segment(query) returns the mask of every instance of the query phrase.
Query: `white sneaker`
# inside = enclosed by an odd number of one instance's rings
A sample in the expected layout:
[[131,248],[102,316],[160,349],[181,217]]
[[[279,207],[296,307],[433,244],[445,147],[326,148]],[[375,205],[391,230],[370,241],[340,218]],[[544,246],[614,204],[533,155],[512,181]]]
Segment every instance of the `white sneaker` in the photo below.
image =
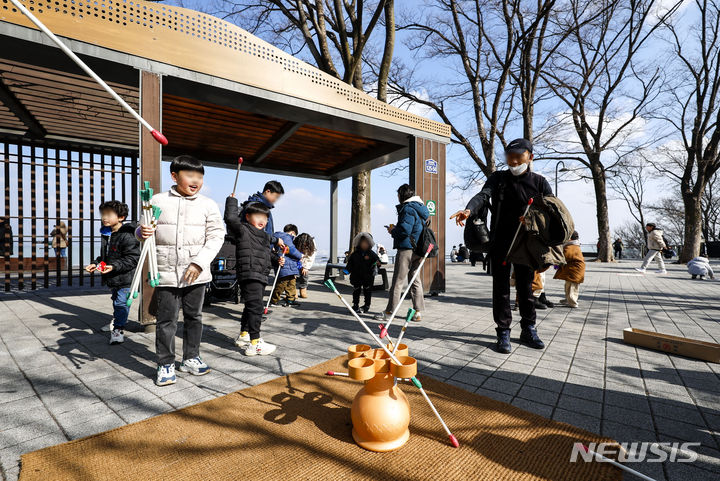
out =
[[263,355],[268,355],[272,353],[276,350],[276,346],[265,342],[263,339],[259,339],[256,344],[249,343],[244,347],[243,352],[246,356]]
[[637,271],[644,274],[646,271],[646,270],[642,268],[639,268],[635,267],[637,268],[633,268]]
[[380,321],[387,322],[389,319],[391,315],[391,313],[386,313],[384,310],[383,312],[374,316],[374,319]]
[[422,320],[422,316],[420,312],[418,310],[415,315],[411,320],[412,321],[417,322],[421,322]]
[[206,374],[211,371],[210,370],[206,363],[205,364],[199,356],[191,359],[184,360],[180,366],[180,370],[183,372],[188,372],[194,375],[198,376]]
[[176,382],[175,367],[174,363],[165,365],[159,366],[158,365],[156,381],[155,382],[157,386],[163,386],[177,383]]
[[124,342],[124,331],[121,329],[114,329],[111,331],[110,338],[110,342],[109,340],[110,345],[119,344],[123,342]]
[[242,332],[236,339],[234,344],[238,347],[243,347],[251,341],[249,334],[250,333],[245,333],[245,335],[242,335]]
[[657,273],[657,274],[662,275],[667,274],[667,270],[663,269],[662,270],[658,270]]
[[108,324],[101,327],[101,331],[105,332],[109,332],[113,330],[114,328],[114,317]]

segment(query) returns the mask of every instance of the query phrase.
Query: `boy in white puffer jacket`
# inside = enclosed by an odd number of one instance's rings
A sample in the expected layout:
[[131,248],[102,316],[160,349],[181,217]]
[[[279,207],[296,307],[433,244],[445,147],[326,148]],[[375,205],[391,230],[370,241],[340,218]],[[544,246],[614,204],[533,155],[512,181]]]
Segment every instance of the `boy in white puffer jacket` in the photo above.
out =
[[179,310],[183,309],[183,360],[179,370],[196,375],[206,374],[210,370],[200,357],[199,350],[202,332],[202,309],[206,283],[211,280],[210,264],[219,251],[224,241],[225,231],[224,223],[217,204],[209,198],[198,193],[203,185],[204,168],[200,160],[185,155],[174,158],[170,167],[172,178],[176,184],[168,191],[152,196],[151,203],[162,211],[155,230],[150,226],[142,226],[142,237],[147,238],[154,234],[157,247],[158,270],[160,275],[159,285],[155,293],[158,307],[156,331],[156,351],[158,358],[157,385],[161,386],[175,383],[175,339]]

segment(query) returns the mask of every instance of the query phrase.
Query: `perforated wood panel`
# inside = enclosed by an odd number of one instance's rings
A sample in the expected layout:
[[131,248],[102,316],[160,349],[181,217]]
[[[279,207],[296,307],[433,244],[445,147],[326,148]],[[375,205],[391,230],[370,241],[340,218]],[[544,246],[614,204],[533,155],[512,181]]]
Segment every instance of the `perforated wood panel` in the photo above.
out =
[[[450,138],[449,126],[424,118],[386,104],[303,62],[234,25],[214,17],[191,10],[139,1],[123,0],[105,1],[83,0],[50,1],[44,0],[23,0],[24,4],[56,34],[211,75],[406,126]],[[32,24],[7,0],[0,0],[0,20],[35,28]]]

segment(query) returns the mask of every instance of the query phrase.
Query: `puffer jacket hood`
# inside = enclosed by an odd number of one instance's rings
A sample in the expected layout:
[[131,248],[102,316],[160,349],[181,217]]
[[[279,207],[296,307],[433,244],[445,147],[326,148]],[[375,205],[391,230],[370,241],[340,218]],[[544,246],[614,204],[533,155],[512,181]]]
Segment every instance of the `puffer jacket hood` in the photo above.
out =
[[521,229],[508,257],[509,262],[530,266],[535,270],[542,270],[551,265],[562,265],[566,264],[563,252],[563,245],[569,241],[574,229],[574,223],[569,211],[561,200],[551,195],[545,195],[535,199],[525,218],[525,229]]
[[396,249],[413,249],[413,243],[417,243],[425,223],[429,216],[429,211],[419,196],[414,196],[401,203],[396,206],[398,214],[398,222],[391,234],[394,241],[392,246]]
[[[240,213],[241,221],[245,221],[245,208],[249,203],[254,202],[259,202],[265,205],[270,209],[274,209],[274,205],[267,200],[262,194],[261,192],[257,192],[249,196],[247,200],[242,204]],[[274,232],[274,223],[272,213],[271,211],[268,217],[268,221],[264,229],[268,234],[272,236]]]
[[352,243],[353,251],[358,249],[358,247],[362,239],[367,239],[369,243],[369,248],[372,249],[375,244],[373,238],[371,234],[367,232],[359,232],[354,238]]
[[225,215],[224,219],[228,227],[228,233],[234,238],[236,255],[236,274],[239,281],[245,281],[252,280],[267,284],[271,265],[271,245],[273,241],[270,235],[246,222],[242,221],[238,213],[238,200],[233,197],[227,197],[225,207]]

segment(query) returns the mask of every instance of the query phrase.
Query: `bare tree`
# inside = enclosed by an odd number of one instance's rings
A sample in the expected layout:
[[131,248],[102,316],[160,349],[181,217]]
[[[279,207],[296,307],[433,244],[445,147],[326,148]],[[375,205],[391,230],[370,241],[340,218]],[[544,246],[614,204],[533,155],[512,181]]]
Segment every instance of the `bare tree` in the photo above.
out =
[[681,34],[676,24],[667,25],[679,66],[674,77],[677,81],[670,92],[673,108],[664,119],[679,132],[684,156],[677,172],[684,211],[684,239],[679,261],[686,262],[700,254],[703,226],[703,194],[720,166],[720,108],[718,97],[720,86],[720,8],[716,1],[696,0],[691,15],[698,19],[687,35]]
[[711,241],[716,241],[720,240],[720,198],[716,195],[719,182],[717,176],[713,176],[712,179],[707,182],[702,201],[703,221],[703,236],[706,242]]
[[[497,169],[496,150],[506,145],[505,131],[519,115],[512,105],[521,89],[522,117],[528,120],[525,124],[525,136],[532,139],[532,119],[538,80],[533,71],[545,65],[548,49],[543,44],[547,31],[548,18],[557,0],[540,0],[535,4],[518,0],[432,0],[400,19],[398,30],[411,33],[407,45],[410,50],[434,64],[433,76],[437,77],[437,70],[441,65],[457,75],[457,81],[447,80],[451,76],[443,76],[442,84],[429,93],[430,79],[425,78],[417,79],[415,71],[405,68],[390,73],[390,88],[403,100],[430,107],[451,129],[453,143],[461,146],[479,169],[466,178],[466,186],[473,185],[478,178],[487,176]],[[465,126],[468,105],[471,106],[472,126]],[[555,49],[556,41],[549,50]]]
[[[252,33],[265,37],[273,43],[281,46],[295,55],[302,53],[309,54],[309,60],[325,72],[361,90],[365,87],[363,72],[364,56],[369,49],[371,37],[378,24],[385,23],[385,36],[379,73],[376,79],[378,85],[377,96],[379,100],[387,101],[387,81],[393,56],[395,35],[394,0],[234,0],[214,0],[205,7],[210,13],[230,19]],[[350,244],[357,233],[370,230],[371,190],[370,171],[362,171],[353,175],[352,186]]]
[[646,190],[648,182],[652,177],[651,170],[642,158],[638,157],[634,157],[624,162],[618,163],[608,177],[608,185],[626,205],[631,215],[637,224],[638,229],[642,234],[645,242],[647,242],[647,231],[645,230],[646,220],[646,212],[648,208],[646,201]]
[[566,110],[558,116],[559,123],[570,122],[578,140],[579,150],[568,152],[567,143],[557,152],[557,157],[550,155],[544,158],[560,158],[575,160],[588,169],[592,178],[596,200],[596,213],[599,239],[598,260],[613,261],[610,239],[610,227],[608,211],[606,172],[639,146],[631,138],[633,128],[648,112],[649,107],[659,93],[660,67],[647,67],[651,63],[639,60],[641,50],[654,33],[679,7],[681,0],[663,10],[659,10],[655,0],[605,0],[588,4],[587,0],[570,0],[573,42],[567,42],[541,73],[546,85],[565,106]]

